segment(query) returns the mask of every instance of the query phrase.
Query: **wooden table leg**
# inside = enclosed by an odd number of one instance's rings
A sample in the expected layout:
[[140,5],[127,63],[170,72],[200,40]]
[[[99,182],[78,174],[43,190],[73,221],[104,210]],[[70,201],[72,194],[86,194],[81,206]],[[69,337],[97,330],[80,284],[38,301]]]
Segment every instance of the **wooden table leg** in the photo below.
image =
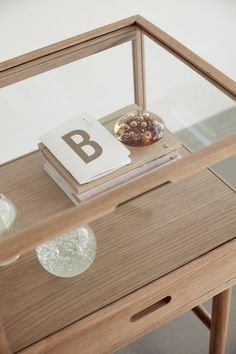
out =
[[228,326],[229,314],[231,299],[232,287],[226,290],[213,297],[212,312],[212,318],[210,338],[210,343],[209,354],[224,354],[226,346]]

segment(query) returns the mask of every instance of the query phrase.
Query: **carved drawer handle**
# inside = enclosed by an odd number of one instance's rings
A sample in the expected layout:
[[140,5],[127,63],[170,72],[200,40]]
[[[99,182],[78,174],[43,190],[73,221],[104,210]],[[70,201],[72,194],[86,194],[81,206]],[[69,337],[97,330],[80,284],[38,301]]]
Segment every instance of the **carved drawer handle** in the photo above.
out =
[[130,322],[135,322],[139,320],[153,312],[157,310],[171,302],[171,296],[168,296],[164,298],[153,304],[141,311],[135,314],[130,318]]

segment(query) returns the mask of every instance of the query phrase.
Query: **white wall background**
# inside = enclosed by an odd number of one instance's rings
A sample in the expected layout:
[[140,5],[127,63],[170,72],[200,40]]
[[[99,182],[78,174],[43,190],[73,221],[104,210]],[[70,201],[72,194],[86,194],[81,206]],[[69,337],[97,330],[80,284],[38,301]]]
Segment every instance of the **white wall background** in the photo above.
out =
[[[232,0],[125,0],[114,1],[110,0],[76,0],[0,0],[0,62],[4,60],[120,19],[139,13],[163,29],[231,77],[236,80],[236,52],[235,48],[236,26],[236,1]],[[130,46],[127,44],[90,58],[69,65],[5,88],[0,91],[0,163],[35,148],[39,137],[43,132],[85,110],[98,117],[132,101],[131,55]],[[162,115],[168,126],[175,130],[208,117],[232,107],[233,103],[195,74],[148,41],[146,45],[147,59],[147,82],[149,107]]]

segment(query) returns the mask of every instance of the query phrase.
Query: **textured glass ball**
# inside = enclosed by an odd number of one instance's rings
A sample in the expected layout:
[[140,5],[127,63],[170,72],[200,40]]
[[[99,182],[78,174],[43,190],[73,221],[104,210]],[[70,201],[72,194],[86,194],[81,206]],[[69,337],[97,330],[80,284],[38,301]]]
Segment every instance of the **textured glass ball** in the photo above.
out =
[[60,236],[54,240],[45,243],[36,248],[36,253],[39,261],[45,270],[54,275],[60,277],[73,277],[87,270],[94,260],[96,255],[96,238],[91,228],[87,225],[84,225]]
[[[0,194],[0,240],[6,239],[13,232],[17,230],[20,226],[20,221],[19,219],[17,210],[15,206],[7,197],[2,194]],[[10,264],[17,260],[19,257],[19,255],[12,257],[0,262],[0,266],[5,266]]]
[[128,113],[121,117],[115,124],[114,131],[117,137],[122,143],[133,146],[144,146],[152,144],[156,142],[161,139],[164,133],[165,129],[164,124],[161,122],[159,117],[153,113],[139,109],[139,110]]

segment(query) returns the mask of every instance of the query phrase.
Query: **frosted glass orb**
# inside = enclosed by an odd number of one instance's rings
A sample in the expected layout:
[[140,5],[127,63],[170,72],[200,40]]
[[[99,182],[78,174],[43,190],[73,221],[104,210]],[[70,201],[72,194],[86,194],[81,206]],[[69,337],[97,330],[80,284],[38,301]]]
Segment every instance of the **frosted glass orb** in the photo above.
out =
[[[16,207],[15,206],[7,197],[2,194],[0,194],[0,240],[6,239],[11,233],[15,231],[20,227],[20,223]],[[3,261],[0,261],[0,266],[5,266],[10,264],[17,260],[19,258],[19,254],[15,256],[7,259]]]
[[73,277],[87,270],[94,260],[96,255],[96,238],[91,228],[87,225],[84,225],[60,236],[56,239],[45,243],[36,248],[36,253],[39,261],[45,270],[54,275],[60,277]]
[[117,137],[122,143],[133,146],[146,146],[154,143],[161,139],[164,133],[165,129],[164,125],[156,114],[140,109],[136,111],[130,112],[122,116],[116,123],[114,127],[114,131]]

